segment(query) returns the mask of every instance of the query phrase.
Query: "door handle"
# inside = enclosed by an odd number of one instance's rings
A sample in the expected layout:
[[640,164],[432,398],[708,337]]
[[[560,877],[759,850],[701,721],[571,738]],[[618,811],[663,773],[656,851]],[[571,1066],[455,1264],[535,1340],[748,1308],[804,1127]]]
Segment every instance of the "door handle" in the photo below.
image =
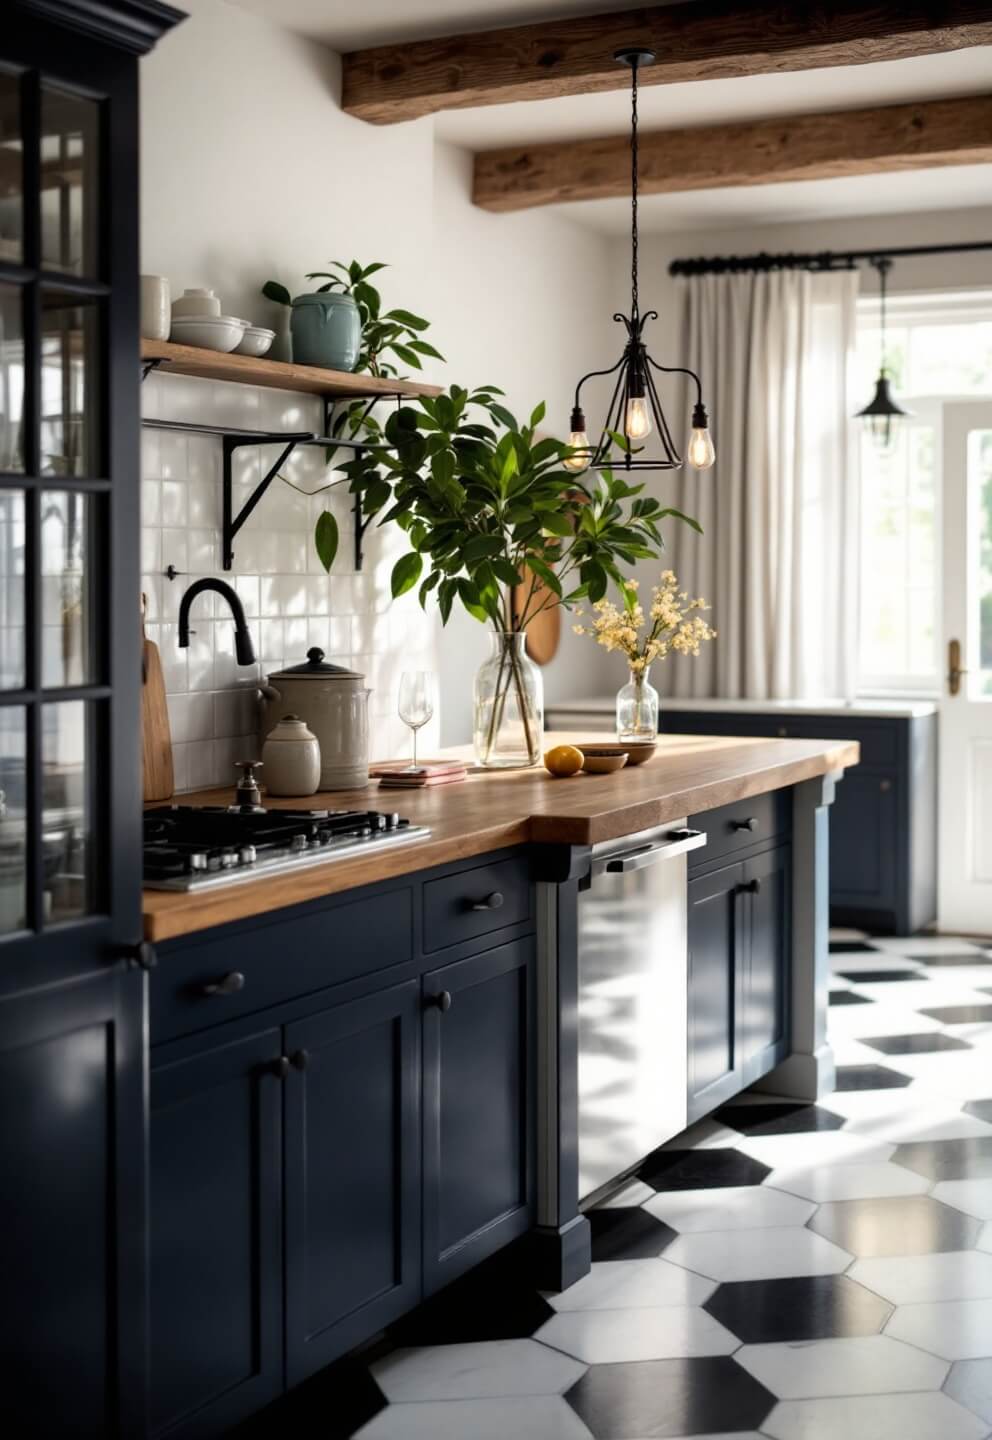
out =
[[755,878],[749,881],[740,883],[736,888],[738,894],[750,893],[755,895],[760,893],[761,889],[761,883],[760,878]]
[[951,696],[955,696],[959,693],[961,686],[961,677],[969,673],[968,669],[961,666],[961,645],[959,639],[950,639],[948,646],[948,671],[947,675],[948,691]]
[[661,860],[671,858],[705,846],[708,838],[704,832],[685,828],[670,831],[667,838],[660,843],[644,845],[608,858],[603,862],[602,869],[607,873],[628,873],[645,868]]
[[225,975],[217,981],[209,982],[202,985],[200,993],[204,996],[228,996],[239,992],[245,987],[245,977],[243,973],[235,971]]
[[275,1075],[275,1077],[281,1080],[285,1080],[289,1074],[290,1066],[290,1061],[288,1057],[281,1054],[278,1058],[270,1062],[265,1068],[266,1072]]
[[486,896],[483,900],[477,902],[471,903],[470,908],[473,911],[481,912],[498,910],[504,905],[504,897],[501,892],[495,891]]

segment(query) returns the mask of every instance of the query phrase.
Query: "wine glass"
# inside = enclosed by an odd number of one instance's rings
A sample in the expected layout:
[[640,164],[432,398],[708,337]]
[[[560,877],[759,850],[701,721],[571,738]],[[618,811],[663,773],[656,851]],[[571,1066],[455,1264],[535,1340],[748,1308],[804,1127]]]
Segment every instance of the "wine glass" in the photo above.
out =
[[413,743],[412,763],[406,767],[407,774],[417,770],[417,731],[432,718],[434,711],[434,674],[429,671],[406,671],[401,674],[398,701],[398,715],[412,731]]

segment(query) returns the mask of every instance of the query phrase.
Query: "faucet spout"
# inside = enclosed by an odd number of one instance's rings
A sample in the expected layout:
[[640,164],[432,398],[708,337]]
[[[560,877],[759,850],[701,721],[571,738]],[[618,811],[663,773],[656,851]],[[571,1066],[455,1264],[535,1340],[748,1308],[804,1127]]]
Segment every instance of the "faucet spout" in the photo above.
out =
[[207,577],[194,582],[183,595],[180,606],[178,622],[178,643],[181,648],[189,647],[189,617],[192,603],[201,592],[212,590],[221,595],[227,602],[235,622],[235,639],[236,657],[240,665],[250,665],[256,660],[255,651],[241,600],[232,586],[223,580]]

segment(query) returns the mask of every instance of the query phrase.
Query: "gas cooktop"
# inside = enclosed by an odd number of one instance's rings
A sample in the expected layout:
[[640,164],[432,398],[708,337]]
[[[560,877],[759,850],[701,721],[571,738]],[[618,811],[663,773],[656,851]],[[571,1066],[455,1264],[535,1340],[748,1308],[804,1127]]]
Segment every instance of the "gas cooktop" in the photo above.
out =
[[147,810],[144,817],[144,886],[153,890],[189,891],[246,881],[427,839],[431,832],[394,813],[372,811],[280,810],[171,806]]

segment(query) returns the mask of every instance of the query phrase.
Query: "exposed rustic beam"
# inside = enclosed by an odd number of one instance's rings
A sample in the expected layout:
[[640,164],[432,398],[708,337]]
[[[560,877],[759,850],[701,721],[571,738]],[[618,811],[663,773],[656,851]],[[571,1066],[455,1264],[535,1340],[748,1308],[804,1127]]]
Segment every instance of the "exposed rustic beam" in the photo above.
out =
[[[985,96],[677,130],[639,132],[639,186],[642,196],[698,190],[828,178],[992,161],[992,96]],[[484,209],[503,212],[568,201],[614,198],[630,194],[630,155],[627,135],[482,152],[475,156],[473,200]]]
[[875,4],[852,0],[828,0],[820,4],[746,3],[738,0],[685,0],[677,4],[547,22],[358,51],[344,57],[343,108],[372,123],[387,124],[450,109],[613,90],[629,86],[629,72],[612,61],[613,51],[624,45],[647,44],[656,51],[657,61],[640,75],[643,85],[754,75],[898,59],[992,43],[992,4],[978,0],[884,0]]

